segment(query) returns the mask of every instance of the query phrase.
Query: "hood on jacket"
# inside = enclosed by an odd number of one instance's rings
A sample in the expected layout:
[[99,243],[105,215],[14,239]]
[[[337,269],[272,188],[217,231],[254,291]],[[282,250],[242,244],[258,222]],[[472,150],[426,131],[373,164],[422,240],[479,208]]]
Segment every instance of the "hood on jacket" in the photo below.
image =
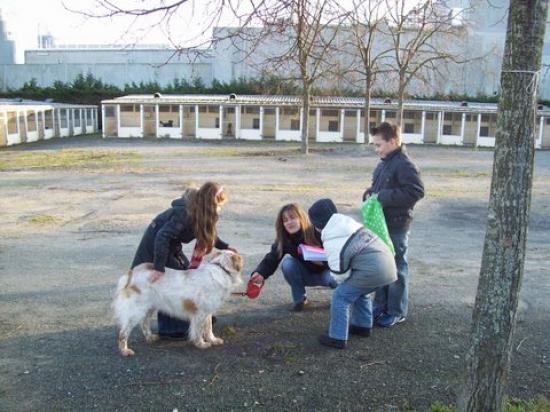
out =
[[186,205],[186,199],[183,197],[176,199],[172,201],[171,206],[174,207],[185,207]]
[[341,238],[347,239],[352,235],[364,226],[352,218],[348,216],[341,214],[335,213],[329,220],[326,225],[322,232],[322,239],[323,243],[334,239]]
[[310,220],[315,227],[323,230],[330,218],[337,212],[337,208],[331,199],[325,198],[317,201],[309,208],[308,213]]

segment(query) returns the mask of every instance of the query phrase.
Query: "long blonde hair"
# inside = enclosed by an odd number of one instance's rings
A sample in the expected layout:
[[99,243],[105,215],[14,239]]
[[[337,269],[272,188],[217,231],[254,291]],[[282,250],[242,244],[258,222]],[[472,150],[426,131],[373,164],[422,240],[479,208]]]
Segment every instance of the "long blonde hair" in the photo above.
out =
[[290,235],[286,230],[283,223],[283,217],[284,213],[288,213],[297,217],[298,217],[300,224],[300,230],[305,244],[315,246],[321,246],[321,243],[317,239],[315,235],[315,229],[311,223],[307,214],[297,203],[292,203],[283,206],[278,213],[275,224],[277,249],[280,257],[282,257],[283,251],[285,246],[291,246]]
[[228,199],[227,192],[220,184],[212,182],[206,182],[198,189],[188,189],[184,194],[187,200],[187,209],[196,239],[196,250],[205,255],[211,252],[214,246],[217,237],[216,224],[219,218],[217,208],[226,203]]

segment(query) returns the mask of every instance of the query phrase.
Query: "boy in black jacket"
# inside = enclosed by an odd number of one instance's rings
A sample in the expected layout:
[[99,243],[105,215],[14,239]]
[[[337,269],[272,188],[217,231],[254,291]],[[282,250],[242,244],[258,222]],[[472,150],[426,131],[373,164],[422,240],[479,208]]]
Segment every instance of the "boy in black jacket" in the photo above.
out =
[[372,184],[364,193],[363,200],[367,199],[371,194],[378,194],[378,199],[382,204],[387,225],[396,253],[395,258],[398,274],[398,280],[392,284],[377,290],[374,305],[374,315],[378,325],[384,327],[390,327],[405,320],[408,308],[408,296],[409,278],[407,257],[408,239],[413,207],[424,195],[424,186],[420,178],[418,169],[410,159],[401,143],[400,127],[384,122],[372,129],[373,143],[375,151],[381,160],[373,172]]

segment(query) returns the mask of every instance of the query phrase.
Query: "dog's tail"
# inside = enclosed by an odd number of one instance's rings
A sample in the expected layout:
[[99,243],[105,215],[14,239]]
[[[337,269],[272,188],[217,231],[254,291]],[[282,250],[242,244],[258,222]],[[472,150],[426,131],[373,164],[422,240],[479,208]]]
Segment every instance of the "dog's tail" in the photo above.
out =
[[133,272],[131,269],[127,274],[121,277],[118,282],[117,289],[117,297],[119,296],[123,298],[129,298],[132,293],[140,294],[142,292],[136,285],[132,284],[132,280]]

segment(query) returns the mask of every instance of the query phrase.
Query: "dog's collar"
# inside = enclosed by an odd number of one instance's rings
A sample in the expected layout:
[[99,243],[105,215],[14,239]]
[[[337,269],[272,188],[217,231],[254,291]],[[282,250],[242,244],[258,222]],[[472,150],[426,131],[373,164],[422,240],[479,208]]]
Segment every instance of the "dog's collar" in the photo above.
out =
[[216,262],[212,264],[219,266],[227,275],[231,276],[231,272],[226,268],[219,263],[217,262]]

